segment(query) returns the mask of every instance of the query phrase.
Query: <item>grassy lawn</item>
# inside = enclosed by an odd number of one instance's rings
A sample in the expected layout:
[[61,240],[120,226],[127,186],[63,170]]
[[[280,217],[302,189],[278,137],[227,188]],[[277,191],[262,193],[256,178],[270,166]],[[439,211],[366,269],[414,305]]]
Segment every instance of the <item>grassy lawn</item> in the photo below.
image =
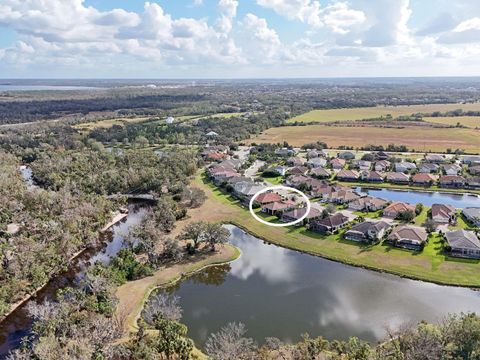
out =
[[276,177],[262,177],[265,181],[273,185],[282,185],[284,180],[282,176],[278,176]]
[[469,153],[480,153],[479,130],[464,128],[441,128],[419,127],[390,128],[370,127],[348,127],[317,125],[309,125],[307,126],[287,126],[271,128],[250,139],[249,143],[282,143],[286,140],[290,145],[298,147],[311,142],[322,141],[332,148],[337,148],[341,146],[351,146],[355,148],[360,148],[368,144],[387,146],[391,144],[401,144],[407,146],[410,150],[414,149],[421,152],[428,151],[446,152],[447,149],[462,149]]
[[98,128],[110,128],[115,125],[123,125],[127,123],[140,123],[149,121],[151,119],[148,117],[133,117],[131,118],[119,118],[103,120],[85,123],[75,125],[72,127],[82,130],[92,130]]
[[302,227],[275,228],[266,226],[258,222],[249,214],[248,210],[240,205],[238,201],[216,189],[213,185],[205,181],[204,177],[199,174],[195,179],[193,185],[203,189],[209,197],[200,210],[189,212],[193,220],[218,221],[235,224],[249,232],[255,236],[277,245],[323,257],[348,264],[388,272],[402,276],[444,284],[480,287],[479,262],[474,260],[466,260],[451,258],[444,255],[438,239],[431,241],[423,252],[415,252],[399,249],[386,245],[367,245],[341,240],[339,235],[324,236],[309,231]]
[[415,221],[415,225],[420,226],[421,226],[424,224],[428,217],[428,212],[430,209],[430,207],[424,206],[422,212],[417,216],[416,217],[414,221]]
[[409,115],[417,113],[430,113],[436,111],[444,112],[459,109],[463,109],[464,111],[473,110],[480,110],[480,104],[436,104],[401,106],[382,106],[372,107],[350,108],[319,110],[314,110],[295,117],[287,121],[290,122],[321,122],[325,123],[339,121],[369,119],[389,115],[396,117],[404,115]]

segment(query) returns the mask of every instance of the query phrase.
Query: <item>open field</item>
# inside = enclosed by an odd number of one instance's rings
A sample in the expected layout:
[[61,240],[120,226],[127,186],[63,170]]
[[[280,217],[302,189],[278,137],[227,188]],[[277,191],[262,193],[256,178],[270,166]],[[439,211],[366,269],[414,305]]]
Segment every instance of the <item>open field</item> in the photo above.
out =
[[248,210],[240,206],[238,201],[223,193],[198,175],[193,184],[206,192],[208,199],[198,212],[192,211],[191,215],[197,220],[218,221],[235,224],[256,236],[277,245],[323,257],[348,264],[392,273],[403,276],[444,284],[480,287],[480,279],[478,275],[480,264],[478,260],[465,260],[452,258],[442,253],[442,239],[438,236],[432,237],[423,252],[420,253],[402,250],[385,245],[363,245],[339,239],[339,236],[323,236],[306,230],[302,227],[275,228],[266,226],[253,219]]
[[358,120],[376,118],[382,116],[391,115],[394,117],[409,115],[416,113],[430,113],[436,111],[445,112],[460,109],[465,111],[472,110],[480,111],[480,103],[475,103],[473,104],[439,104],[392,106],[384,106],[357,108],[327,109],[329,110],[314,110],[288,120],[288,122],[330,122],[352,120]]
[[456,128],[430,128],[416,127],[394,128],[364,127],[341,127],[318,125],[309,125],[307,126],[291,126],[271,128],[259,135],[250,139],[250,143],[282,143],[286,140],[290,145],[299,146],[312,142],[321,141],[327,143],[329,147],[337,148],[343,145],[359,148],[368,144],[386,146],[390,144],[405,145],[410,149],[418,151],[429,151],[444,152],[448,149],[462,149],[469,153],[480,153],[480,131],[472,129]]
[[92,130],[96,128],[109,128],[115,125],[123,125],[127,123],[141,123],[150,120],[150,117],[136,117],[132,118],[119,118],[102,120],[79,124],[72,126],[80,130]]
[[461,116],[457,117],[426,117],[422,120],[433,123],[437,123],[456,126],[457,122],[464,126],[471,128],[480,128],[480,116]]

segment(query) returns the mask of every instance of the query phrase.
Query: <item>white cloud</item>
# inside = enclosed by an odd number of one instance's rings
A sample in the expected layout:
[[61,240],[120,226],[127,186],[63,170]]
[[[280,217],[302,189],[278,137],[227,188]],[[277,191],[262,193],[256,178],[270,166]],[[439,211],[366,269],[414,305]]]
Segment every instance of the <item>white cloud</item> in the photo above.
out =
[[342,2],[338,2],[330,6],[325,9],[323,17],[323,21],[327,27],[331,28],[335,32],[340,34],[344,34],[348,33],[351,26],[362,24],[366,20],[366,16],[362,11],[351,9],[347,4]]
[[257,0],[257,5],[274,10],[275,12],[292,20],[298,20],[314,27],[318,27],[322,26],[322,22],[320,18],[320,5],[319,1],[307,0]]

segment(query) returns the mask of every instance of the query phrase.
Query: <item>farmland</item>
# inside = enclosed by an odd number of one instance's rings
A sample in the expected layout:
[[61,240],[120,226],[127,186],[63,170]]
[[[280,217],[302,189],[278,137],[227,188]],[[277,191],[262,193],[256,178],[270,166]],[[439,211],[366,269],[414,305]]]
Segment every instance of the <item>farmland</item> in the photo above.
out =
[[437,123],[455,126],[458,123],[463,126],[471,128],[480,128],[480,116],[459,116],[457,117],[424,117],[423,120],[429,122],[433,123]]
[[291,123],[298,122],[303,122],[307,123],[312,122],[319,122],[324,123],[340,121],[370,119],[390,115],[394,117],[409,115],[417,113],[431,113],[436,111],[443,112],[461,109],[465,111],[480,111],[480,103],[464,104],[456,104],[429,104],[425,105],[393,106],[362,107],[358,108],[350,108],[319,110],[314,110],[292,118],[287,121]]
[[251,143],[281,143],[286,140],[290,145],[297,146],[317,141],[323,141],[330,147],[350,146],[355,148],[359,148],[368,144],[376,145],[401,144],[418,151],[431,151],[444,152],[448,149],[463,149],[470,153],[480,153],[480,144],[479,139],[480,131],[472,129],[456,128],[438,128],[416,127],[394,128],[366,127],[337,127],[318,125],[310,125],[308,126],[292,126],[271,128],[250,140]]

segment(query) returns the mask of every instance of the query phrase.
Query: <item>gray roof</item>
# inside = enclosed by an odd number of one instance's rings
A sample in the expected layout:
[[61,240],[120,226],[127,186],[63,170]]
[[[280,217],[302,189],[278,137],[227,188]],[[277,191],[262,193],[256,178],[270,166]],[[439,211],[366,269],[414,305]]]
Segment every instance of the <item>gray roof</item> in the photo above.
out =
[[452,231],[445,233],[445,237],[448,243],[451,247],[460,248],[480,249],[480,242],[476,234],[472,231],[468,231],[462,229],[458,230]]
[[471,208],[466,208],[461,212],[466,215],[473,218],[480,218],[480,207],[469,207]]
[[366,222],[359,223],[351,227],[350,231],[360,232],[365,234],[371,229],[373,229],[377,231],[380,231],[389,227],[390,227],[390,224],[384,221],[364,221]]

